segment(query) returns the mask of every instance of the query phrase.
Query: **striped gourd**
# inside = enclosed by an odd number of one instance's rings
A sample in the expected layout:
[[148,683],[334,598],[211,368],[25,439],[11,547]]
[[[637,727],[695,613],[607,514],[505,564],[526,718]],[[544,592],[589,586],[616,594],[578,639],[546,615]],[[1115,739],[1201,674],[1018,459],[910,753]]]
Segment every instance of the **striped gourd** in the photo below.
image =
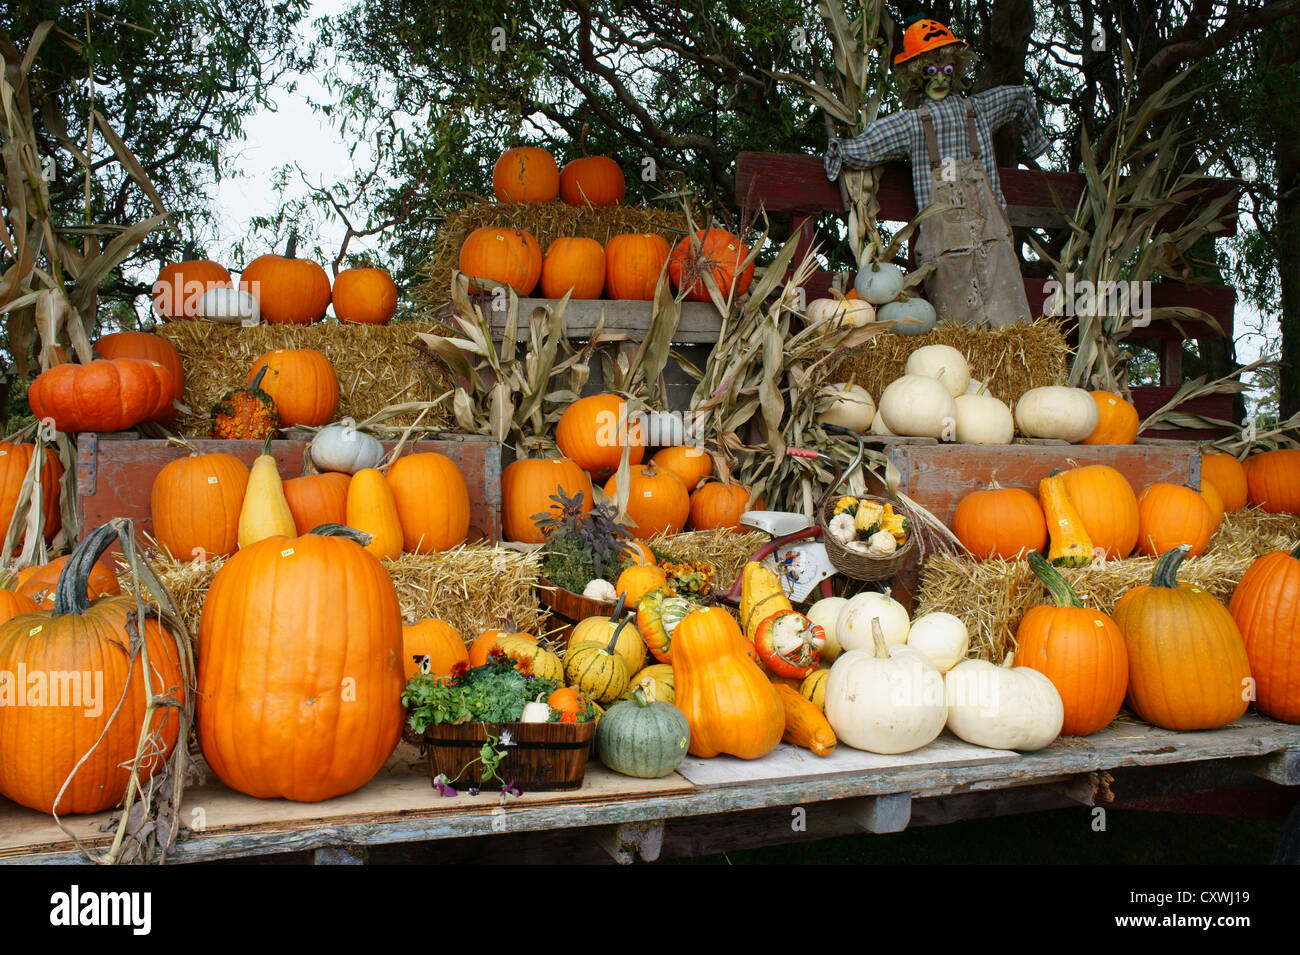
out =
[[673,594],[665,589],[657,589],[645,595],[637,606],[637,625],[644,641],[653,656],[661,663],[671,663],[671,635],[683,618],[698,606],[687,599]]
[[495,646],[499,648],[516,664],[516,669],[521,660],[526,659],[531,660],[531,673],[535,678],[560,682],[564,677],[564,666],[555,654],[531,641],[526,636],[505,635],[497,638]]
[[824,712],[826,688],[826,684],[830,672],[829,668],[824,667],[814,671],[805,678],[799,688],[799,694],[814,704]]
[[622,629],[633,619],[629,616],[615,628],[608,645],[585,643],[571,649],[566,656],[563,673],[566,684],[577,688],[590,699],[602,704],[607,704],[615,700],[627,689],[629,674],[623,659],[615,651]]
[[[609,618],[601,617],[589,617],[575,625],[569,637],[566,657],[579,645],[592,643],[604,645],[617,627],[622,616],[626,594],[620,594],[614,611]],[[647,655],[646,645],[638,629],[634,625],[622,631],[614,650],[624,661],[628,674],[636,673],[644,667]]]
[[653,688],[649,695],[652,700],[669,703],[675,703],[675,685],[672,667],[668,664],[652,664],[641,669],[631,677],[628,690],[623,694],[623,699],[632,699],[636,687],[644,687],[647,680]]
[[610,708],[597,727],[597,744],[602,762],[616,772],[639,778],[660,778],[674,771],[685,757],[689,744],[689,725],[683,712],[669,703],[660,701],[650,702],[638,686],[631,700],[623,701]]

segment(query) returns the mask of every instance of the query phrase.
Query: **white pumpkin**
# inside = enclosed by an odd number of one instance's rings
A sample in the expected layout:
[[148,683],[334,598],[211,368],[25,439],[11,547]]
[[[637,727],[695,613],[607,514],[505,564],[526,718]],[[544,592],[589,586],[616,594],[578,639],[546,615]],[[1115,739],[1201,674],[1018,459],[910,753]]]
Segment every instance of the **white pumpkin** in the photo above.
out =
[[853,383],[841,383],[824,387],[821,391],[823,398],[829,400],[829,406],[817,416],[818,423],[839,425],[857,433],[867,432],[876,415],[876,406],[870,394],[862,387]]
[[254,325],[260,323],[260,306],[255,296],[245,290],[230,288],[210,288],[199,299],[196,312],[197,316],[202,319],[223,324],[245,324]]
[[895,434],[887,426],[884,421],[883,415],[878,412],[873,419],[870,430],[871,434],[879,436],[892,436]]
[[1099,408],[1089,392],[1082,389],[1059,386],[1046,386],[1028,390],[1017,403],[1015,411],[1015,422],[1022,434],[1028,437],[1063,440],[1072,443],[1081,442],[1095,430],[1099,419]]
[[864,266],[857,274],[854,286],[860,299],[873,305],[882,305],[897,299],[902,290],[905,279],[905,273],[900,267],[892,263],[875,263]]
[[887,644],[894,645],[907,643],[909,628],[909,619],[905,607],[888,595],[874,591],[866,591],[851,598],[844,604],[836,621],[835,630],[837,641],[844,650],[862,649],[869,650],[873,647],[872,621],[878,621]]
[[353,474],[362,469],[376,467],[382,460],[385,454],[383,446],[376,438],[346,423],[322,428],[311,442],[310,453],[312,462],[318,470]]
[[[832,323],[838,322],[844,326],[857,327],[874,322],[877,317],[875,308],[871,303],[857,299],[843,300],[831,298],[815,299],[807,308],[806,314],[810,324],[826,321]],[[829,324],[826,331],[832,330]]]
[[935,378],[907,374],[890,383],[882,392],[877,413],[892,434],[907,436],[954,440],[957,408],[954,399],[945,386]]
[[1011,410],[1001,400],[990,394],[974,394],[966,393],[955,397],[956,413],[956,440],[961,443],[989,445],[1003,445],[1012,443],[1015,433],[1015,422]]
[[582,596],[589,599],[602,602],[612,603],[617,600],[618,595],[614,584],[602,578],[596,578],[588,582],[583,591]]
[[843,651],[836,636],[836,624],[840,613],[848,599],[843,597],[833,596],[820,599],[809,607],[805,615],[811,622],[821,627],[825,638],[820,659],[827,664],[833,662]]
[[959,350],[947,345],[935,344],[920,347],[910,354],[905,365],[905,374],[922,376],[939,380],[943,383],[952,397],[963,394],[967,389],[970,379],[970,370],[968,360]]
[[978,394],[985,389],[986,385],[983,381],[977,379],[971,378],[967,386],[965,393],[968,394]]
[[849,649],[834,662],[827,679],[824,712],[838,739],[852,748],[883,754],[897,754],[911,751],[931,743],[943,729],[948,714],[943,695],[943,677],[925,654],[905,645],[887,646],[877,624],[872,650]]
[[524,723],[544,723],[549,722],[551,707],[545,702],[539,700],[527,703],[523,706],[520,721]]
[[964,658],[969,648],[969,632],[964,622],[954,615],[944,612],[931,612],[918,617],[910,623],[907,645],[924,653],[942,674],[947,672]]
[[1043,748],[1057,738],[1063,725],[1064,713],[1061,697],[1051,680],[1042,673],[1029,667],[1011,667],[1009,655],[1003,667],[981,660],[966,660],[951,669],[944,677],[946,702],[948,709],[947,727],[959,738],[976,745],[999,749],[1030,751]]

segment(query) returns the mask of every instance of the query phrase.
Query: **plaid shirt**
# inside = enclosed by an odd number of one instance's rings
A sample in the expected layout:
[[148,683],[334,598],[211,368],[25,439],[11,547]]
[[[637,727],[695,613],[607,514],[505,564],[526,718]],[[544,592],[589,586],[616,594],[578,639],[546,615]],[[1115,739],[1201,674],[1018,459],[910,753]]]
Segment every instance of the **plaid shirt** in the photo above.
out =
[[[980,159],[996,199],[1005,209],[991,137],[992,132],[1014,120],[1018,125],[1026,152],[1031,158],[1042,154],[1050,145],[1038,120],[1033,91],[1025,86],[1000,86],[965,98],[953,94],[936,103],[929,104],[941,158],[965,158],[971,154],[966,141],[966,102],[973,104]],[[930,202],[932,173],[919,109],[905,109],[871,123],[858,136],[845,140],[831,137],[824,160],[827,178],[833,181],[838,178],[842,164],[854,168],[863,168],[894,160],[910,159],[917,209],[922,209]]]

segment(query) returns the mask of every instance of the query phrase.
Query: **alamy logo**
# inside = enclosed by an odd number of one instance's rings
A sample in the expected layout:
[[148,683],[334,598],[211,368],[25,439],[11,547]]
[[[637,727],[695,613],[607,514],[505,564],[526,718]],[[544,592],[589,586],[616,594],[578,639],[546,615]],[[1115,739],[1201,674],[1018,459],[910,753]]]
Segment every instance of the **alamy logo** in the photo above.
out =
[[81,708],[87,718],[99,717],[103,712],[103,694],[104,674],[102,670],[28,670],[24,661],[20,662],[16,671],[0,669],[0,707],[64,707]]
[[68,892],[56,892],[51,897],[50,924],[54,926],[130,926],[134,935],[148,935],[151,930],[151,893],[144,891],[90,891],[82,892],[75,883]]
[[1133,326],[1139,328],[1149,326],[1151,319],[1151,302],[1152,290],[1150,282],[1105,282],[1095,283],[1089,280],[1075,281],[1073,273],[1066,273],[1064,285],[1053,279],[1044,283],[1043,290],[1047,297],[1044,306],[1044,314],[1053,317],[1068,316],[1119,317],[1125,315],[1133,315]]

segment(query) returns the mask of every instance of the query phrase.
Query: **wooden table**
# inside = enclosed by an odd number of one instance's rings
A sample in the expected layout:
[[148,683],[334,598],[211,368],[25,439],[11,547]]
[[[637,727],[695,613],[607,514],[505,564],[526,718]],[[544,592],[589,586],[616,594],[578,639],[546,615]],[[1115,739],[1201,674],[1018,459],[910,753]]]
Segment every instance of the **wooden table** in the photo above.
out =
[[[430,785],[425,763],[414,749],[402,743],[379,775],[357,793],[313,805],[257,799],[234,793],[212,778],[188,790],[181,818],[192,831],[175,846],[170,861],[196,862],[312,851],[316,863],[360,862],[370,847],[432,843],[440,861],[651,861],[659,857],[692,855],[860,832],[898,832],[908,827],[1077,805],[1106,807],[1108,799],[1219,789],[1244,784],[1300,787],[1300,728],[1249,715],[1220,730],[1176,733],[1122,718],[1092,737],[1064,739],[1037,753],[1023,754],[972,747],[946,734],[927,748],[899,757],[881,757],[842,748],[825,760],[784,744],[762,761],[688,759],[679,772],[661,780],[635,780],[591,764],[582,788],[572,793],[528,793],[501,806],[495,794],[440,798]],[[62,863],[82,861],[80,853],[48,817],[0,799],[0,863]],[[66,820],[70,830],[91,844],[106,845],[108,813]]]

